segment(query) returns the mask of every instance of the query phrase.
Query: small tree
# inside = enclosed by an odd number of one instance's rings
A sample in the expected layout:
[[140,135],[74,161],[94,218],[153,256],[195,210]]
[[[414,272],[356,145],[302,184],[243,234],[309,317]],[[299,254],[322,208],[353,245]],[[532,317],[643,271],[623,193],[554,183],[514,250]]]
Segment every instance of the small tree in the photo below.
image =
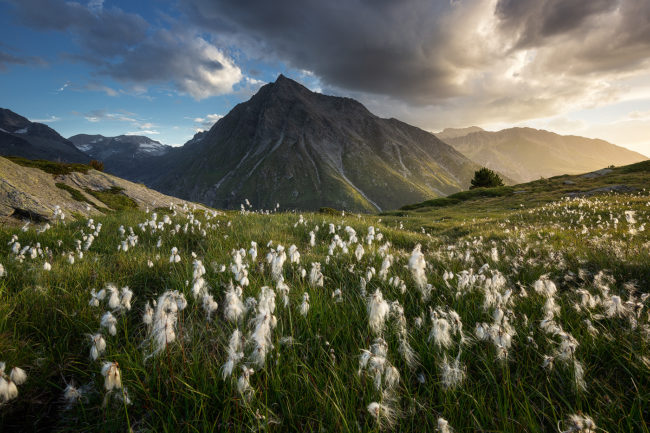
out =
[[89,164],[92,168],[98,171],[104,171],[104,166],[103,162],[96,160],[91,160]]
[[471,181],[470,189],[482,187],[496,187],[504,185],[502,178],[498,174],[491,170],[485,167],[475,172],[474,177]]

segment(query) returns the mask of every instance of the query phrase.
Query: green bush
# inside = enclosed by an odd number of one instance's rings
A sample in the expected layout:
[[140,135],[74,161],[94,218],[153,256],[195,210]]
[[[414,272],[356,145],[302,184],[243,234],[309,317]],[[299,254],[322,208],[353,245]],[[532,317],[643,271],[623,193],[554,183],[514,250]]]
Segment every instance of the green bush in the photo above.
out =
[[70,174],[73,172],[87,173],[90,168],[88,165],[75,163],[66,163],[43,160],[32,160],[21,157],[13,156],[4,157],[15,163],[22,166],[41,169],[41,170],[54,175],[65,175]]
[[484,167],[479,170],[475,172],[474,177],[471,181],[470,189],[484,187],[488,188],[502,186],[504,185],[502,178],[498,174],[491,170],[485,167]]

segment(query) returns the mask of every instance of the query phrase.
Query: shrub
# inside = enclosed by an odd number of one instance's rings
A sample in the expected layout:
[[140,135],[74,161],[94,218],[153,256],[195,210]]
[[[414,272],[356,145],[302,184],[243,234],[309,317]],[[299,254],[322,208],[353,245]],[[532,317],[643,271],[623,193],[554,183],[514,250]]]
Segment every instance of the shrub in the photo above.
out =
[[89,166],[98,171],[104,172],[104,163],[100,161],[96,160],[92,160],[89,162]]
[[488,188],[502,186],[504,185],[502,178],[498,174],[491,170],[485,167],[484,167],[479,170],[475,172],[474,177],[471,181],[470,189],[484,187]]

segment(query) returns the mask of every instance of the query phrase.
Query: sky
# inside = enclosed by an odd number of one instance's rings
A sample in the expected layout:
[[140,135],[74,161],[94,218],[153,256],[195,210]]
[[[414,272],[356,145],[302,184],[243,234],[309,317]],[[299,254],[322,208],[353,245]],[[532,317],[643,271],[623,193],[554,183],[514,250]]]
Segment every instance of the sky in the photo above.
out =
[[475,125],[490,130],[524,126],[607,140],[650,156],[650,0],[641,0],[205,0],[0,0],[0,106],[56,129],[65,137],[80,133],[113,135],[128,134],[146,135],[167,144],[182,145],[198,131],[210,128],[218,119],[281,73],[318,92],[356,98],[381,117],[394,117],[430,131]]

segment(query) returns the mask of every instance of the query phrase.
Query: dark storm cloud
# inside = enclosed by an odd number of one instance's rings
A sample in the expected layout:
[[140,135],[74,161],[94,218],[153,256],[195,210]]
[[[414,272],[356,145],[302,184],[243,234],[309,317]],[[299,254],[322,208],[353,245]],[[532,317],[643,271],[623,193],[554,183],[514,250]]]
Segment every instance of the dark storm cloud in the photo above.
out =
[[219,34],[232,35],[251,52],[263,53],[291,63],[295,67],[313,71],[330,85],[379,94],[390,94],[396,92],[409,99],[425,102],[430,95],[442,97],[454,94],[457,90],[453,81],[453,72],[440,57],[439,44],[444,36],[438,22],[448,3],[418,0],[400,1],[324,1],[308,0],[299,2],[288,0],[265,1],[207,0],[187,0],[185,4],[188,15],[197,23]]
[[500,0],[496,7],[496,13],[500,20],[502,29],[517,33],[517,46],[536,45],[542,43],[544,38],[573,31],[581,31],[582,27],[590,17],[601,14],[610,12],[618,7],[619,2],[615,0],[547,0],[543,1],[537,0]]
[[[511,87],[513,91],[534,90],[533,81],[557,90],[560,85],[573,86],[586,79],[583,87],[591,92],[590,80],[600,73],[635,73],[650,57],[650,1],[644,0],[414,0],[392,1],[348,0],[276,0],[271,2],[263,0],[183,0],[185,11],[193,22],[244,47],[244,51],[289,62],[294,67],[311,71],[323,80],[324,84],[353,91],[391,97],[416,105],[442,104],[450,98],[475,94],[478,101],[484,97],[487,109],[512,102],[517,93],[509,95],[505,83],[520,78],[529,83],[514,82]],[[559,88],[558,99],[579,97],[581,91]],[[556,102],[546,93],[534,106],[549,106]],[[493,97],[488,85],[506,93],[500,98]]]
[[178,25],[174,30],[153,27],[139,15],[125,12],[120,9],[103,7],[102,2],[83,3],[58,0],[8,0],[14,7],[14,11],[20,22],[37,30],[50,30],[70,33],[81,49],[81,53],[71,53],[66,56],[95,66],[97,74],[110,76],[121,81],[139,84],[171,82],[177,89],[198,99],[232,91],[232,86],[243,78],[240,69],[216,47],[190,30]]

